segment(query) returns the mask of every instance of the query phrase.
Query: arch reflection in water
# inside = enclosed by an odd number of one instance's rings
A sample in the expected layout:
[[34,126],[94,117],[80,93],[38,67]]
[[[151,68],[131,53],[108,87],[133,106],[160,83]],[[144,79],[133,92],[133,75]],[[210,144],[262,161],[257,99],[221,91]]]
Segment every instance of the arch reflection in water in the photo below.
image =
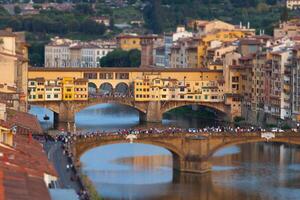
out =
[[[140,144],[118,144],[97,148],[86,153],[81,159],[84,171],[92,179],[101,195],[106,199],[178,199],[197,200],[201,199],[212,200],[230,200],[234,199],[261,200],[272,200],[276,199],[281,200],[297,199],[300,195],[300,150],[296,146],[292,146],[275,143],[251,143],[224,148],[217,152],[212,159],[214,166],[224,166],[207,174],[186,174],[173,172],[171,167],[163,162],[164,159],[158,159],[157,154],[161,151],[156,151],[156,147]],[[161,161],[160,167],[151,168],[151,162],[145,158],[149,156]],[[169,154],[163,153],[158,155],[163,157],[168,155],[170,160],[171,155],[168,151],[162,150]],[[103,162],[102,156],[107,157],[107,161]],[[139,152],[131,155],[131,151]]]
[[128,106],[115,104],[99,104],[94,106],[89,107],[76,114],[75,120],[78,128],[82,130],[92,131],[95,130],[117,130],[121,128],[127,128],[135,126],[139,124],[139,112],[135,109]]
[[[110,198],[130,198],[141,198],[147,195],[154,196],[161,195],[162,189],[167,186],[172,182],[172,154],[167,150],[157,146],[142,144],[118,144],[102,146],[91,150],[87,152],[80,158],[83,165],[83,170],[92,180],[96,187],[103,197]],[[151,187],[151,193],[144,191],[149,189]]]

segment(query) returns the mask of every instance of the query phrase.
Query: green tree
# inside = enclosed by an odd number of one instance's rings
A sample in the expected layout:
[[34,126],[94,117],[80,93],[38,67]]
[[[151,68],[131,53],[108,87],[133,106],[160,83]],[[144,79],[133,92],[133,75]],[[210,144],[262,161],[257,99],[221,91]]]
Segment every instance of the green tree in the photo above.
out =
[[80,27],[80,31],[87,34],[103,35],[105,33],[106,29],[105,25],[103,24],[99,24],[96,22],[90,19],[88,19],[83,21]]
[[162,33],[163,29],[163,13],[160,0],[154,0],[150,2],[149,5],[144,8],[144,16],[146,24],[147,27],[155,33],[160,34],[158,33]]
[[107,54],[105,57],[101,58],[100,63],[102,67],[139,67],[141,62],[141,53],[139,50],[133,49],[135,50],[125,51],[121,49],[117,49]]
[[0,16],[9,16],[9,14],[6,9],[2,6],[0,6]]
[[289,16],[287,7],[285,5],[283,9],[282,10],[280,18],[282,22],[283,20],[283,22],[288,21]]
[[141,51],[137,50],[138,49],[133,49],[134,50],[130,50],[128,53],[128,58],[130,63],[130,67],[139,67],[141,64]]
[[94,11],[91,4],[85,3],[78,3],[80,4],[76,4],[75,8],[75,12],[78,14],[81,14],[90,15],[94,14]]
[[14,13],[17,15],[21,13],[21,8],[18,6],[14,6]]

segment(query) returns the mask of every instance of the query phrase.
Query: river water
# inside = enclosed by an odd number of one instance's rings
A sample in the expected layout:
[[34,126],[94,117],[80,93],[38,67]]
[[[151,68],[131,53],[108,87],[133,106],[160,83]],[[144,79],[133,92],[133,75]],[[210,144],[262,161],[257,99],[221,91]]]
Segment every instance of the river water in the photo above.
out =
[[[97,147],[85,153],[81,158],[83,172],[88,175],[101,195],[103,199],[138,199],[203,200],[300,200],[300,148],[292,145],[276,143],[258,143],[238,145],[225,148],[215,153],[212,158],[213,167],[211,173],[201,174],[189,174],[177,173],[172,170],[172,156],[168,150],[155,146],[143,144],[134,144],[124,143]],[[104,130],[114,130],[122,128],[145,126],[163,126],[200,127],[217,122],[206,122],[192,117],[170,115],[164,118],[163,123],[159,125],[147,124],[139,124],[139,119],[136,111],[123,106],[105,104],[86,109],[76,115],[76,126],[80,131]],[[47,111],[37,108],[32,108],[32,112],[41,119]],[[52,125],[43,123],[46,128]]]

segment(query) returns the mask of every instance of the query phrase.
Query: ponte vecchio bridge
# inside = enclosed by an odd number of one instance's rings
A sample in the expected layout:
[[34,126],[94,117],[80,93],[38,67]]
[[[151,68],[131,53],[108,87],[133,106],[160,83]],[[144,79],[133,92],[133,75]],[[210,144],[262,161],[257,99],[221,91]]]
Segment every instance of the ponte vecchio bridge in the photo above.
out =
[[[197,134],[186,133],[146,134],[138,134],[134,142],[154,145],[162,147],[170,151],[173,158],[173,168],[182,172],[203,173],[211,170],[211,164],[210,159],[214,153],[223,148],[226,147],[239,144],[261,142],[276,142],[300,145],[300,137],[299,133],[290,132],[282,133],[267,133],[254,132],[250,133],[201,133],[201,135]],[[74,154],[77,160],[82,154],[91,149],[96,147],[110,144],[123,143],[129,142],[126,139],[126,135],[119,134],[117,135],[102,135],[84,138],[77,138],[72,145]]]
[[[45,81],[50,80],[59,80],[63,78],[83,79],[87,81],[87,86],[89,89],[89,96],[85,99],[64,99],[64,91],[65,93],[64,83],[61,84],[61,99],[46,99],[47,94],[44,94],[44,98],[38,98],[30,99],[29,104],[48,108],[54,112],[54,117],[56,122],[74,122],[75,114],[85,108],[94,105],[104,103],[114,103],[127,105],[136,109],[139,111],[141,120],[151,122],[161,122],[163,113],[176,108],[188,105],[199,105],[212,109],[231,120],[235,116],[240,116],[240,98],[238,94],[225,94],[226,86],[222,70],[194,69],[166,69],[144,68],[30,68],[28,74],[28,80],[43,78]],[[34,96],[30,94],[33,91],[29,91],[28,96]],[[37,97],[43,97],[43,95],[38,94]],[[71,91],[76,95],[77,91]],[[46,85],[44,90],[48,90]],[[93,90],[94,95],[90,95]],[[103,94],[99,95],[100,91]]]

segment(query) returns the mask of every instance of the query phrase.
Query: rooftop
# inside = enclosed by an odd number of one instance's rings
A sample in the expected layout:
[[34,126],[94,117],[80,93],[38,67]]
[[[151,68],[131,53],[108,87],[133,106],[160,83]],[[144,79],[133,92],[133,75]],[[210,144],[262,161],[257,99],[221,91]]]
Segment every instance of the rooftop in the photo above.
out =
[[25,200],[51,200],[50,195],[46,185],[44,181],[44,175],[45,173],[53,176],[57,176],[53,166],[49,163],[45,153],[40,143],[39,143],[28,136],[16,134],[14,137],[14,147],[11,147],[4,144],[0,143],[0,150],[1,154],[0,159],[0,199]]

